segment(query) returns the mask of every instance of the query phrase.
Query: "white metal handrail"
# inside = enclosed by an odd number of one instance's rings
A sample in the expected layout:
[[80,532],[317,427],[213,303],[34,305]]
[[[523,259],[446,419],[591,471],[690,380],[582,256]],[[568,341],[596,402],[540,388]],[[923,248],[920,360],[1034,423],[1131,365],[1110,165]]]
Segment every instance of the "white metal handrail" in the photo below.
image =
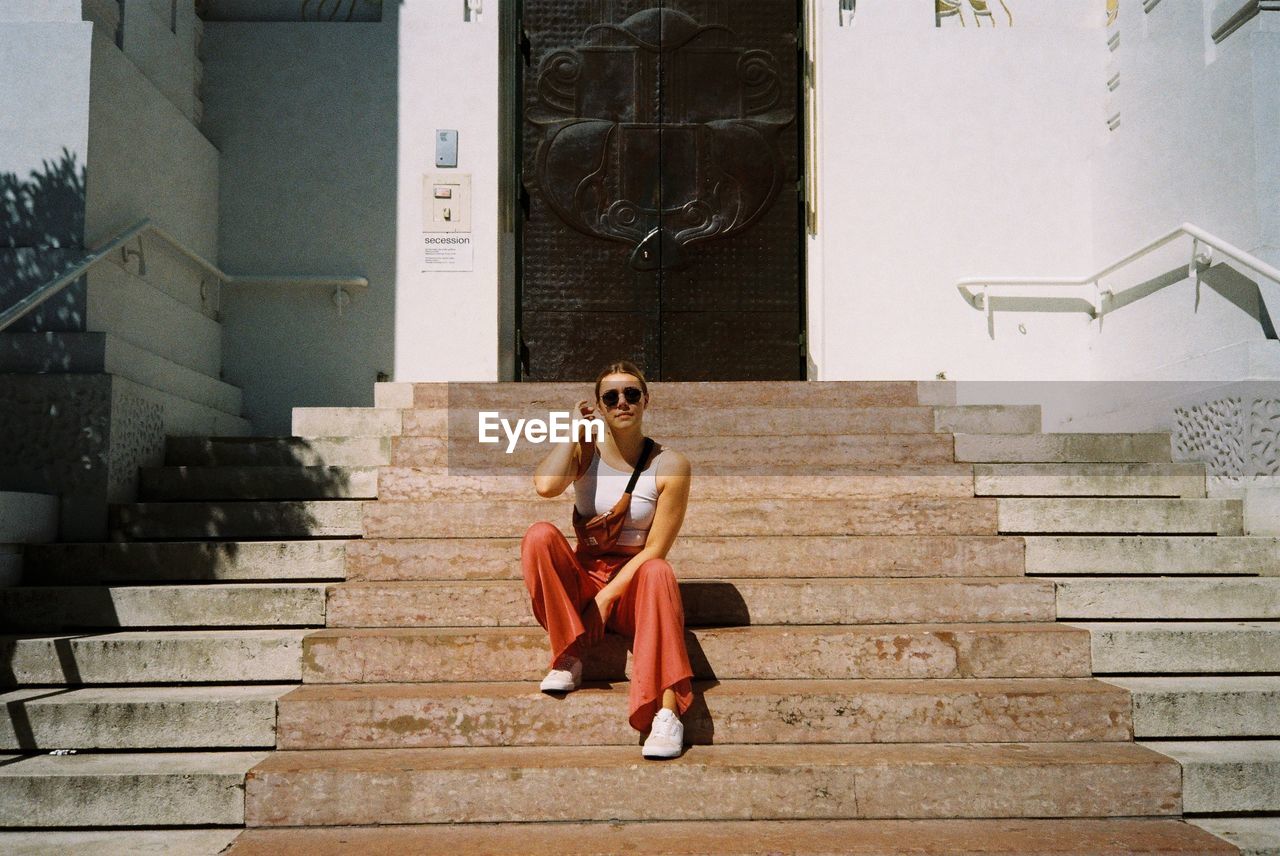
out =
[[1191,257],[1187,275],[1194,278],[1198,269],[1212,262],[1213,252],[1217,252],[1264,278],[1280,285],[1280,270],[1242,249],[1190,223],[1184,223],[1172,231],[1148,243],[1094,274],[1080,277],[982,277],[961,279],[955,284],[961,296],[971,307],[987,313],[989,334],[994,338],[994,309],[990,291],[992,287],[1019,286],[1038,288],[1053,288],[1094,286],[1093,301],[1086,301],[1090,308],[1081,309],[1093,318],[1100,318],[1111,309],[1106,305],[1115,295],[1113,291],[1101,288],[1101,280],[1141,258],[1183,236],[1193,238]]
[[[145,233],[153,233],[224,285],[294,285],[334,287],[333,300],[340,313],[351,300],[347,288],[363,289],[369,287],[368,279],[361,276],[337,277],[303,276],[236,276],[227,274],[183,244],[175,237],[148,218],[144,218],[123,230],[91,252],[77,264],[0,313],[0,331],[4,330],[59,293],[117,250],[121,250],[125,261],[132,253],[125,245]],[[140,249],[131,251],[140,258],[140,272],[145,275],[145,259]]]

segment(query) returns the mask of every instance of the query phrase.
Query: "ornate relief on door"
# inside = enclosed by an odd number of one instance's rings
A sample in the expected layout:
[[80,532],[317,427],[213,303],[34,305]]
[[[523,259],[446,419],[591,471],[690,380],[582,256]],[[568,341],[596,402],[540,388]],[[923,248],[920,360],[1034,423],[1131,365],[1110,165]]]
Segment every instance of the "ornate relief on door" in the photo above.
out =
[[695,261],[688,249],[699,243],[724,238],[749,228],[776,199],[786,172],[777,133],[795,120],[794,111],[781,109],[779,59],[766,50],[746,49],[728,25],[702,22],[683,11],[649,7],[618,22],[588,26],[576,47],[551,52],[542,62],[536,77],[537,106],[528,117],[543,130],[532,177],[559,218],[584,234],[633,245],[629,263],[636,270],[680,269]]

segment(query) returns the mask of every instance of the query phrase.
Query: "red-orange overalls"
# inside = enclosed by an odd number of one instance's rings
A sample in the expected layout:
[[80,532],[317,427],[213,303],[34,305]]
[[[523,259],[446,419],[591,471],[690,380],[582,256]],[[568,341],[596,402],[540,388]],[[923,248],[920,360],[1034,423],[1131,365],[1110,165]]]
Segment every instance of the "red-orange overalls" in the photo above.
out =
[[[605,628],[632,637],[632,663],[629,700],[629,724],[639,732],[648,731],[667,687],[675,692],[677,714],[682,714],[692,705],[692,671],[684,639],[684,613],[678,585],[671,565],[664,559],[653,557],[641,564],[624,593],[614,602]],[[551,667],[565,650],[580,657],[577,638],[585,632],[580,613],[631,556],[612,553],[599,558],[584,558],[571,548],[566,537],[553,523],[542,521],[530,525],[520,544],[523,574],[537,621],[548,631],[552,648]]]

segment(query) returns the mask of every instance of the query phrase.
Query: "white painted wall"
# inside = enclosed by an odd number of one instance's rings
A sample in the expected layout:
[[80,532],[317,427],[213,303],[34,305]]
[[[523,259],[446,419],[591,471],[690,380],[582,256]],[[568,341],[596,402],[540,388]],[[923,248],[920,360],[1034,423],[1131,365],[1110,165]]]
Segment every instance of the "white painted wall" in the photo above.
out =
[[[390,3],[382,23],[207,23],[205,31],[205,129],[220,152],[220,267],[230,275],[363,275],[371,281],[367,292],[357,292],[341,318],[330,300],[331,289],[239,285],[222,290],[225,380],[243,388],[245,414],[262,433],[288,433],[291,406],[370,405],[377,372],[393,372],[393,345],[397,338],[443,334],[431,326],[440,311],[431,304],[416,307],[419,318],[396,321],[397,234],[408,226],[397,222],[397,77],[396,4]],[[415,85],[428,91],[437,85],[427,76]]]
[[194,3],[178,2],[175,7],[170,0],[124,0],[122,7],[123,52],[169,101],[189,119],[195,116],[196,59],[195,54],[195,30],[198,25]]
[[1009,317],[1000,318],[995,341],[987,337],[984,316],[963,303],[953,286],[963,276],[1081,268],[1090,262],[1088,149],[1101,131],[1105,57],[1100,4],[1086,2],[1010,3],[1016,16],[1013,28],[934,27],[931,10],[921,4],[861,2],[851,27],[838,27],[833,4],[822,4],[819,83],[822,96],[821,233],[814,248],[820,259],[821,283],[811,283],[811,324],[821,345],[814,357],[820,379],[932,378],[941,370],[950,378],[1071,375],[1079,369],[1062,355],[1082,346],[1085,326],[1080,317],[1040,316],[1026,320],[1026,336]]
[[[405,0],[399,10],[399,151],[396,263],[395,381],[498,381],[499,330],[498,133],[499,100],[498,57],[499,17],[495,3],[472,22],[464,22],[461,3],[441,3],[434,0]],[[423,241],[421,188],[423,173],[434,171],[435,129],[459,130],[458,172],[472,174],[472,216],[475,251],[473,272],[420,273]]]
[[197,253],[212,260],[217,254],[218,200],[218,150],[124,53],[100,34],[93,41],[93,80],[91,109],[89,115],[89,173],[86,230],[89,241],[102,240],[136,220],[147,215]]
[[[1092,156],[1090,170],[1094,205],[1092,221],[1096,268],[1102,267],[1183,222],[1191,222],[1271,262],[1280,260],[1280,183],[1276,180],[1280,151],[1280,32],[1268,31],[1280,13],[1264,13],[1217,45],[1210,38],[1213,2],[1161,2],[1146,14],[1141,0],[1122,0],[1118,27],[1122,38],[1114,56],[1122,81],[1113,98],[1121,114],[1121,125]],[[1090,325],[1085,364],[1091,377],[1106,379],[1168,374],[1174,364],[1194,374],[1199,371],[1197,357],[1237,343],[1262,340],[1260,325],[1211,289],[1203,286],[1197,308],[1194,282],[1188,279]],[[1110,286],[1117,291],[1189,262],[1191,243],[1187,238],[1134,270],[1114,276]],[[1272,299],[1273,314],[1280,324],[1280,299]]]

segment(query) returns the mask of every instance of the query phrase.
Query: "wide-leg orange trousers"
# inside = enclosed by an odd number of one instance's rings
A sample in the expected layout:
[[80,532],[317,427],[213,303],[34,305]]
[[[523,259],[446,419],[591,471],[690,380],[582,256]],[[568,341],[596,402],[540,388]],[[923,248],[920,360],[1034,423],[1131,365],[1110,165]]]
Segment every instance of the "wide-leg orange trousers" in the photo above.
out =
[[[673,568],[664,558],[650,558],[637,569],[624,594],[615,600],[605,627],[632,638],[632,663],[629,700],[629,724],[640,733],[648,730],[667,687],[675,692],[677,713],[682,714],[692,705],[692,671],[684,638],[684,610]],[[521,541],[521,562],[535,617],[549,633],[552,652],[550,669],[561,654],[567,651],[580,657],[579,638],[585,631],[580,612],[608,582],[612,574],[631,558],[625,555],[585,558],[577,555],[560,529],[548,521],[532,523]]]

